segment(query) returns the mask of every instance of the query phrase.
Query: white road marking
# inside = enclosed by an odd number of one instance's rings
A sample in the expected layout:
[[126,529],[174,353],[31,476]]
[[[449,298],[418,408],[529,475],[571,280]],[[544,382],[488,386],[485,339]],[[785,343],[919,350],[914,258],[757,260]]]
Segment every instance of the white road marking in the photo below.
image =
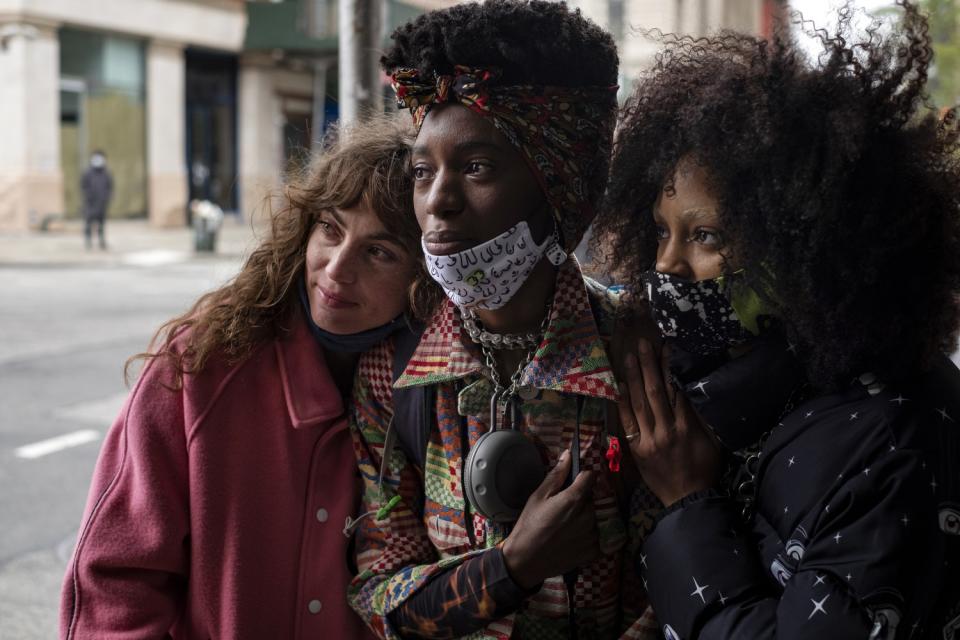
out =
[[121,262],[128,265],[150,267],[177,263],[187,261],[190,257],[190,253],[186,251],[180,251],[165,249],[157,249],[126,253],[122,256]]
[[55,410],[54,414],[57,418],[71,422],[85,423],[105,428],[110,426],[118,416],[126,400],[128,393],[122,392],[112,396],[93,401],[89,401],[61,407]]
[[14,450],[15,457],[27,459],[33,459],[54,453],[61,450],[92,442],[100,438],[100,432],[93,430],[80,430],[20,447]]

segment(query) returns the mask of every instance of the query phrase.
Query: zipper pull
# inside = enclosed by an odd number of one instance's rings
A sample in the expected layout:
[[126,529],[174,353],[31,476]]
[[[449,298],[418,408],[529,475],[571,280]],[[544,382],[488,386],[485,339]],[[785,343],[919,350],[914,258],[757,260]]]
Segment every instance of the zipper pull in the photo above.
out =
[[616,473],[620,471],[620,465],[622,457],[622,451],[618,437],[614,436],[608,436],[608,448],[605,454],[605,457],[608,462],[608,467],[611,472]]
[[355,519],[347,515],[345,521],[345,525],[342,531],[343,535],[348,538],[352,536],[363,519],[368,517],[373,516],[375,520],[382,520],[386,518],[389,513],[401,500],[401,496],[395,494],[387,503],[376,510],[370,510],[360,515]]

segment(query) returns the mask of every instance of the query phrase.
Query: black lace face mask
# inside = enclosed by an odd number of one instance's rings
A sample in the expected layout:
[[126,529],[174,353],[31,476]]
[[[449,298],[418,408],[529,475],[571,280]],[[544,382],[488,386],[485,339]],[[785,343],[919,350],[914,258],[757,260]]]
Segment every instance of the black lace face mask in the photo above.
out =
[[685,351],[704,356],[714,354],[749,341],[753,336],[744,326],[733,307],[719,279],[689,281],[664,273],[650,270],[644,273],[642,277],[654,319],[664,337],[672,339]]

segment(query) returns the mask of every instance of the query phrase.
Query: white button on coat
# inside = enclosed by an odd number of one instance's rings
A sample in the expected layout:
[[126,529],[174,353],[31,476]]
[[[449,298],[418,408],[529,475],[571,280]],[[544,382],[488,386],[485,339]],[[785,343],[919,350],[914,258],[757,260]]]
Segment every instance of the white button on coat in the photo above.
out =
[[321,507],[316,513],[316,517],[319,522],[323,523],[327,521],[329,516],[327,510]]
[[318,600],[311,600],[308,604],[308,609],[310,613],[315,614],[319,613],[322,608],[322,603]]

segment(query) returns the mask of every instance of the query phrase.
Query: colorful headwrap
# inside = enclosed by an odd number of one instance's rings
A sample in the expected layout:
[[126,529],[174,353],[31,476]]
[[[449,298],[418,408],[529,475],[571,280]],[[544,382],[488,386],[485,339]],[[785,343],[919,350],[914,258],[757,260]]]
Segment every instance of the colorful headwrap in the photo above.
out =
[[399,69],[392,76],[399,107],[409,109],[419,130],[432,104],[454,102],[462,104],[481,116],[491,118],[493,124],[520,152],[538,181],[550,204],[560,229],[565,250],[573,251],[596,214],[595,205],[605,186],[616,113],[616,86],[596,87],[575,87],[497,84],[499,70],[456,66],[453,75],[422,76],[416,69]]

